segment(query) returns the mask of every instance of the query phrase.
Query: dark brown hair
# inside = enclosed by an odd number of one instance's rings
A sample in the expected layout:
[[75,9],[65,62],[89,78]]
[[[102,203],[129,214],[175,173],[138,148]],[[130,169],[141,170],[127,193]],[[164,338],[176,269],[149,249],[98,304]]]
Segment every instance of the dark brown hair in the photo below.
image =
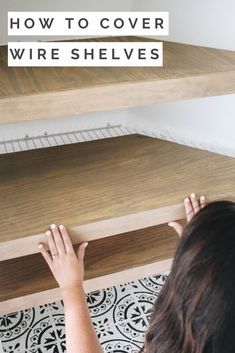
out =
[[152,316],[145,340],[143,351],[147,353],[235,353],[235,203],[227,201],[220,201],[209,204],[197,213],[184,229],[181,239],[177,248],[170,274],[154,306]]

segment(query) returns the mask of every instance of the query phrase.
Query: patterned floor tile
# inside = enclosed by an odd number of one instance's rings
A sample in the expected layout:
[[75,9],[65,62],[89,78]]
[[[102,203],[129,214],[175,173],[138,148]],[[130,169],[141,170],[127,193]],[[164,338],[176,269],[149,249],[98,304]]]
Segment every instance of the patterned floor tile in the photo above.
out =
[[166,280],[168,276],[169,272],[165,272],[167,273],[158,274],[153,276],[143,278],[136,281],[135,282],[136,287],[133,290],[134,294],[137,291],[142,290],[146,290],[150,292],[151,292],[157,296],[160,292],[165,283]]
[[[65,339],[65,319],[64,314],[54,314],[53,316],[54,326],[54,330],[57,336],[57,337],[60,341],[64,341]],[[103,319],[93,321],[94,328],[96,331],[97,335],[99,338],[107,335],[110,331],[110,323],[107,318]]]
[[53,314],[52,319],[52,323],[56,337],[56,340],[60,342],[61,351],[63,352],[64,351],[65,341],[65,318],[64,313],[60,314]]
[[[128,342],[127,340],[119,338],[118,339],[112,338],[108,339],[108,340],[103,342],[102,347],[104,353],[139,353],[140,351],[141,346],[134,342]],[[63,353],[66,353],[66,347],[65,350],[64,349]]]
[[123,338],[127,339],[129,342],[133,342],[132,341],[136,343],[139,342],[139,343],[143,342],[145,334],[146,327],[144,328],[141,326],[142,322],[143,321],[146,326],[145,320],[146,322],[147,320],[146,319],[142,317],[137,324],[133,321],[126,321],[126,322],[116,326],[118,331],[119,331]]
[[[95,328],[101,326],[106,327],[112,323],[112,314],[117,298],[117,293],[115,288],[108,288],[103,291],[97,291],[87,294],[87,301],[90,312],[91,317]],[[64,309],[62,304],[58,302],[58,306],[60,306],[60,310],[51,310],[51,316],[53,321],[56,328],[56,333],[58,329],[60,334],[60,335],[64,335]]]
[[135,293],[137,306],[138,309],[137,309],[141,317],[143,315],[149,318],[150,318],[151,314],[152,314],[153,306],[156,301],[156,296],[154,293],[146,291],[140,291]]
[[165,283],[168,276],[168,272],[160,274],[159,274],[149,277],[145,277],[138,280],[132,282],[132,293],[135,295],[136,292],[141,291],[145,291],[152,292],[155,296],[156,294],[157,297]]
[[53,328],[50,317],[45,309],[41,314],[39,308],[33,308],[31,309],[26,309],[26,310],[6,315],[0,318],[0,328],[1,340],[3,348],[7,353],[12,350],[15,352],[20,352],[25,350],[34,349],[39,346],[43,345],[51,344],[47,341],[49,333],[53,333]]
[[120,298],[119,299],[112,311],[112,320],[114,324],[118,325],[124,322],[129,321],[136,317],[137,313],[136,311],[137,309],[137,303],[135,298],[133,301],[133,297],[129,294],[127,294]]
[[54,342],[56,338],[53,326],[51,320],[49,316],[45,317],[43,317],[38,320],[35,321],[28,331],[25,340],[25,349],[33,349],[39,346],[44,346],[48,345],[49,346]]
[[138,320],[138,316],[141,317],[145,317],[149,321],[151,317],[154,304],[167,278],[167,274],[160,274],[162,275],[157,275],[146,278],[141,279],[136,282],[136,286],[133,290],[133,294],[135,298],[135,301],[137,305],[135,309],[136,312],[133,318],[134,321]]
[[[103,290],[95,291],[87,294],[87,300],[88,306],[92,320],[95,326],[105,325],[104,326],[116,324],[115,314],[116,310],[115,309],[117,305],[123,308],[128,306],[135,301],[134,297],[127,285],[120,286],[107,288]],[[51,308],[50,312],[53,318],[58,321],[57,315],[64,315],[64,310],[63,306],[61,302],[56,302]],[[124,319],[128,319],[128,315],[127,317]],[[62,316],[60,320],[63,320]]]
[[109,325],[111,326],[102,327],[104,326],[97,327],[96,330],[97,335],[101,344],[102,345],[110,340],[111,340],[115,338],[122,338],[122,337],[121,333],[116,329],[118,328],[114,325]]
[[26,351],[22,351],[20,348],[20,343],[18,342],[14,342],[14,341],[10,343],[8,343],[5,345],[1,347],[0,352],[7,353],[23,353]]
[[[88,306],[92,320],[96,321],[102,319],[103,322],[107,317],[109,320],[113,317],[112,311],[115,306],[119,303],[120,299],[128,295],[128,298],[133,301],[135,300],[132,292],[130,291],[133,289],[131,282],[126,284],[114,287],[112,287],[87,293],[86,297]],[[48,304],[47,310],[49,310],[51,315],[58,314],[63,314],[64,312],[63,301],[59,301],[54,303]],[[137,288],[136,285],[134,288]]]
[[30,349],[25,352],[28,353],[61,353],[61,350],[58,342],[54,342],[48,345],[41,346],[33,348]]
[[114,338],[107,341],[108,342],[103,342],[102,346],[104,353],[128,353],[139,353],[140,351],[140,346],[137,344],[133,342],[131,342],[125,339],[119,338]]
[[[58,340],[57,343],[54,344],[49,347],[47,346],[41,347],[43,348],[39,351],[31,352],[34,353],[62,353],[66,352],[66,345],[65,341],[62,341]],[[28,351],[27,353],[29,353]]]
[[40,306],[36,308],[37,312],[38,315],[42,315],[46,314],[50,316],[53,314],[58,313],[63,313],[64,311],[63,302],[61,301],[56,301],[58,302],[54,302]]
[[[120,340],[124,340],[124,338],[120,331],[119,331],[115,325],[111,326],[106,325],[104,328],[104,326],[96,327],[96,332],[100,342],[104,350],[104,352],[111,352],[113,353],[114,351],[105,350],[108,345],[113,342],[119,342]],[[66,348],[65,341],[63,340],[58,340],[60,347],[64,350],[61,352],[65,353],[66,352]]]
[[104,320],[106,318],[110,319],[112,317],[111,313],[114,306],[115,306],[118,299],[118,293],[117,288],[113,287],[111,287],[106,289],[92,292],[87,294],[87,300],[88,306],[92,320],[96,321],[100,319]]
[[[94,327],[101,342],[105,353],[117,352],[138,353],[143,344],[146,330],[151,316],[153,305],[167,278],[168,273],[153,276],[135,281],[129,282],[125,284],[88,293],[86,297]],[[63,353],[66,351],[65,334],[64,309],[62,301],[56,302],[0,317],[0,339],[2,342],[4,353],[27,353],[46,353]]]
[[3,347],[4,348],[9,350],[12,346],[16,350],[20,351],[25,349],[25,344],[27,335],[30,328],[34,323],[36,319],[36,311],[33,307],[32,309],[28,309],[23,311],[13,313],[0,317],[0,337]]
[[[128,282],[124,284],[119,285],[115,287],[117,291],[119,297],[121,297],[125,294],[130,294],[132,295],[134,291],[137,287],[137,282],[139,281],[130,281],[132,282]],[[134,297],[133,298],[134,300]]]

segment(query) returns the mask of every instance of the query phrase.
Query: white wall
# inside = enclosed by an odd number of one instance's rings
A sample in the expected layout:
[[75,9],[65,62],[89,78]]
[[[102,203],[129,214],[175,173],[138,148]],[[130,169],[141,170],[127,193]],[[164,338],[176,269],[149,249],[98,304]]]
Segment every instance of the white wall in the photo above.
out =
[[135,127],[137,131],[152,136],[154,135],[159,138],[198,148],[215,152],[235,157],[235,95],[227,96],[214,97],[184,101],[163,103],[154,104],[146,107],[136,107],[129,110],[129,115],[127,127],[131,128]]
[[40,0],[0,0],[0,44],[7,43],[7,12],[10,11],[110,11],[170,11],[170,33],[169,40],[221,48],[235,50],[235,26],[234,22],[235,4],[235,0],[200,0],[196,1],[184,0],[120,0],[116,1],[112,0]]
[[199,0],[195,1],[191,0],[139,0],[133,2],[132,10],[137,11],[169,11],[170,15],[170,35],[168,39],[173,41],[224,49],[235,50],[235,0]]
[[[0,44],[6,44],[8,40],[7,35],[7,12],[10,11],[132,11],[132,0],[120,0],[116,1],[112,0],[51,0],[0,0]],[[27,39],[27,37],[22,38],[18,37],[11,37],[11,41],[15,40]],[[34,37],[34,40],[41,39],[38,37]],[[48,36],[47,40],[54,39]],[[64,37],[57,37],[57,41],[58,39]],[[46,38],[41,38],[44,40]]]
[[[164,139],[174,140],[181,143],[219,152],[227,154],[235,157],[235,94],[231,95],[199,99],[179,102],[161,103],[146,107],[140,108],[136,107],[129,110],[129,118],[128,123],[130,127],[134,125],[140,130],[144,130],[152,132],[157,136]],[[200,0],[196,1],[182,0],[140,0],[133,3],[133,10],[138,11],[144,10],[147,11],[170,11],[170,35],[167,40],[211,47],[235,50],[235,0]]]

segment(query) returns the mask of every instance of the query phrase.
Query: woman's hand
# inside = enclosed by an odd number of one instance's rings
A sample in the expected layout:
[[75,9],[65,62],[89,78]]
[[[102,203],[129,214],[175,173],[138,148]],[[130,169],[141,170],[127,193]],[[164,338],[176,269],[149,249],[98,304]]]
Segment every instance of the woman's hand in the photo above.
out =
[[46,232],[48,239],[49,253],[46,249],[45,244],[41,243],[39,244],[39,248],[43,256],[61,289],[64,290],[70,289],[78,286],[82,287],[83,283],[84,269],[84,260],[85,249],[88,244],[87,242],[81,244],[76,254],[75,252],[71,240],[65,227],[62,225],[58,227],[55,224],[51,225],[51,229]]
[[[184,203],[186,215],[187,222],[188,222],[192,219],[194,215],[198,213],[201,208],[205,207],[206,203],[205,197],[204,196],[200,196],[199,200],[193,192],[191,195],[191,196],[184,199]],[[179,236],[181,236],[183,231],[183,227],[180,223],[173,221],[175,222],[169,222],[168,225],[173,228]]]
[[64,304],[66,341],[66,347],[67,353],[103,353],[103,351],[95,331],[89,312],[83,287],[84,264],[83,261],[86,247],[88,243],[82,243],[79,248],[77,254],[74,251],[71,240],[65,227],[61,226],[52,225],[51,230],[47,231],[49,253],[44,243],[39,244],[40,250],[52,272],[62,291],[62,296]]

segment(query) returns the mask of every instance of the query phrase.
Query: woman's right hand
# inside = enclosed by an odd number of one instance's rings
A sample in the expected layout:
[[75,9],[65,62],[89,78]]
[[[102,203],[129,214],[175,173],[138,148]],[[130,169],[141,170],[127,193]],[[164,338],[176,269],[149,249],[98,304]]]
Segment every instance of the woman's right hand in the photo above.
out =
[[[206,201],[204,196],[200,196],[200,198],[197,198],[194,192],[190,196],[185,198],[184,201],[185,210],[187,222],[188,222],[192,219],[194,215],[198,213],[200,209],[201,209],[206,206]],[[173,221],[174,222],[169,222],[168,225],[173,228],[180,237],[181,237],[183,231],[183,227],[179,222]]]
[[[69,290],[76,287],[81,287],[81,289],[83,285],[84,267],[84,260],[85,249],[88,243],[86,242],[82,243],[79,247],[77,253],[75,253],[71,239],[65,226],[62,225],[58,227],[54,223],[47,232],[48,245],[41,243],[39,244],[39,248],[52,273],[54,277],[61,289],[62,293],[68,289]],[[46,249],[49,248],[49,251]]]

